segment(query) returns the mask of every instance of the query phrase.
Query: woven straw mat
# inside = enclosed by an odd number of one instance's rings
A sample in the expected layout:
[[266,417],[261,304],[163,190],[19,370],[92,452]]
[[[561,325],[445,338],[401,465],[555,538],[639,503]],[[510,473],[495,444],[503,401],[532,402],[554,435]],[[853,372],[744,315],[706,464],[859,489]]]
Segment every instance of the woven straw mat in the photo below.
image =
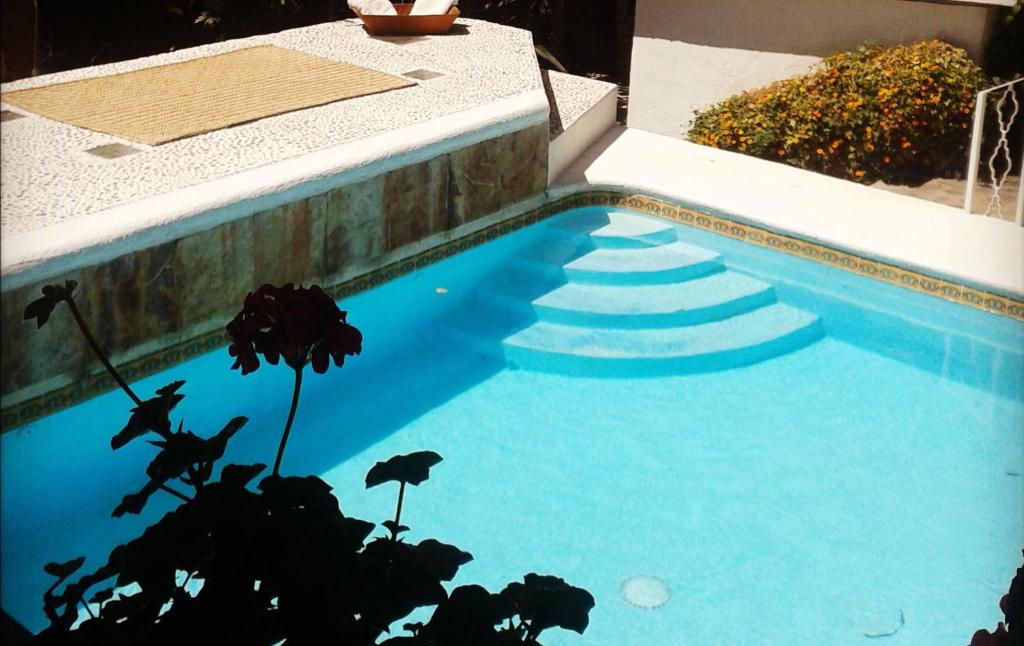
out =
[[12,105],[51,119],[147,145],[155,145],[291,111],[414,85],[409,80],[354,65],[334,61],[271,45],[265,45],[146,69],[4,93],[0,99]]

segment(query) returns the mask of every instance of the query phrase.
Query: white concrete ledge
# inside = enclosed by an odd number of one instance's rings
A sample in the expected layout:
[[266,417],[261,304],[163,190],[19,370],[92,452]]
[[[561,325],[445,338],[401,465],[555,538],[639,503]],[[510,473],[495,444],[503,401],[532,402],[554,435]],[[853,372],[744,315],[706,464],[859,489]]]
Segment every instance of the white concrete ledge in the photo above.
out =
[[447,152],[547,121],[547,103],[544,91],[539,89],[481,107],[253,169],[198,185],[124,204],[19,235],[5,235],[0,242],[3,292],[112,259],[130,251],[157,245],[252,213],[309,197],[401,167],[430,159]]
[[615,125],[617,106],[617,86],[611,83],[552,71],[541,70],[550,107],[549,132],[548,182],[549,186],[558,175],[587,149],[599,139],[602,134]]
[[450,35],[409,38],[371,38],[357,21],[343,21],[194,48],[142,59],[72,71],[5,84],[4,91],[121,72],[187,60],[253,45],[272,44],[397,74],[421,71],[415,87],[342,101],[280,115],[153,147],[131,144],[139,152],[115,159],[102,159],[86,153],[87,148],[121,141],[113,137],[33,115],[3,123],[0,133],[4,153],[0,186],[0,274],[3,292],[209,228],[238,217],[320,193],[517,130],[548,122],[548,105],[529,32],[479,21],[459,19]]
[[1024,297],[1024,228],[998,219],[967,215],[953,208],[786,166],[634,129],[616,128],[608,133],[563,174],[551,192],[554,198],[585,186],[616,188],[659,196],[773,230],[816,241],[838,249],[1016,298]]

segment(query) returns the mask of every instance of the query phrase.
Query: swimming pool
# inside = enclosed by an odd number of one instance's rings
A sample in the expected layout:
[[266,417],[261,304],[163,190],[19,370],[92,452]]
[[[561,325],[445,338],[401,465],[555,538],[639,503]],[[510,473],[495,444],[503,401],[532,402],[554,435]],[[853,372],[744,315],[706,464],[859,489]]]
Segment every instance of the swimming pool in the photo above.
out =
[[[434,449],[446,458],[424,486],[410,491],[403,516],[415,537],[436,537],[474,552],[454,583],[477,582],[494,589],[528,571],[556,573],[592,592],[597,600],[588,632],[544,635],[551,644],[867,643],[884,632],[892,644],[965,643],[978,627],[992,627],[1024,541],[1024,327],[1022,323],[641,214],[600,207],[571,211],[342,302],[365,337],[364,352],[339,371],[309,377],[284,466],[285,472],[316,472],[332,483],[346,513],[375,521],[388,517],[393,493],[361,488],[363,475],[376,460],[420,449]],[[48,582],[40,564],[84,553],[96,564],[115,542],[134,536],[162,510],[154,504],[143,518],[109,519],[109,512],[138,481],[151,452],[143,443],[111,453],[109,411],[129,408],[122,394],[112,392],[2,436],[3,608],[32,627],[41,626],[40,597]],[[187,396],[177,411],[200,433],[239,413],[253,419],[225,456],[230,462],[268,461],[287,410],[290,382],[272,368],[244,377],[229,372],[227,351],[217,351],[141,382],[144,392],[183,377]]]

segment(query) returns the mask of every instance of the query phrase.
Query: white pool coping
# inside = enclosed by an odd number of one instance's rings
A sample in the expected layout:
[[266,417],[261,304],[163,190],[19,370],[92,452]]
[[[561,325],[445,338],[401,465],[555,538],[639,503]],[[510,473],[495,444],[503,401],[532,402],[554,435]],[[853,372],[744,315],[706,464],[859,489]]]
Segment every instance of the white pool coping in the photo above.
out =
[[[422,68],[443,74],[412,87],[296,111],[150,148],[34,115],[5,122],[0,127],[0,234],[0,289],[6,291],[193,233],[250,213],[306,197],[526,127],[548,123],[548,105],[529,32],[460,17],[450,35],[407,38],[371,38],[357,20],[342,21],[210,45],[140,59],[27,79],[1,86],[7,91],[167,64],[260,44],[273,44],[398,75]],[[91,147],[124,142],[141,151],[118,159],[102,159],[84,152]],[[28,114],[4,103],[3,109]]]
[[790,167],[631,128],[614,127],[556,180],[550,195],[555,198],[585,188],[609,188],[646,193],[831,246],[838,249],[1015,298],[1024,297],[1024,227],[992,218],[968,215],[958,209]]

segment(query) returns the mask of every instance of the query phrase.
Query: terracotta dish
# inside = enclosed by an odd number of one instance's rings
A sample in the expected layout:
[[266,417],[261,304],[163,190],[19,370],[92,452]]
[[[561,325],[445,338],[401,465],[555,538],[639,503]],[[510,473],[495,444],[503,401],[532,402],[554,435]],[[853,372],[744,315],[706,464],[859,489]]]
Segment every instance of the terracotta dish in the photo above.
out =
[[357,10],[353,9],[357,16],[363,21],[366,31],[375,36],[400,36],[442,34],[448,32],[454,21],[459,15],[459,9],[453,5],[447,14],[439,15],[420,15],[412,16],[408,15],[413,5],[409,3],[393,3],[398,15],[363,15]]

